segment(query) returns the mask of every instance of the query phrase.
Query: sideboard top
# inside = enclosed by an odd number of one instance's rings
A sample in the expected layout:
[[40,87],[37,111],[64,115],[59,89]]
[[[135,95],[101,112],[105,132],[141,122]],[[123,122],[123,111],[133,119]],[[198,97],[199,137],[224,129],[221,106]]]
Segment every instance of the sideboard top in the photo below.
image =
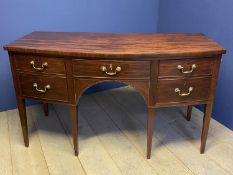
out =
[[93,58],[161,58],[170,57],[174,58],[179,57],[188,57],[205,56],[218,55],[226,53],[225,49],[204,35],[199,33],[169,33],[147,34],[137,34],[115,33],[100,33],[58,32],[33,32],[11,43],[4,46],[4,49],[14,52],[33,54],[44,54],[62,56],[88,57]]

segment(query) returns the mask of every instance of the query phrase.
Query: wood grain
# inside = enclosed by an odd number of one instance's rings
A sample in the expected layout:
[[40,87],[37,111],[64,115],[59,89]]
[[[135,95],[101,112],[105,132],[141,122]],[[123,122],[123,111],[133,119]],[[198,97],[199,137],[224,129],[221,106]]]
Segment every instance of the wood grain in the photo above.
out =
[[120,59],[141,58],[150,58],[154,59],[172,57],[191,57],[209,55],[219,55],[225,53],[225,49],[202,34],[198,33],[152,34],[127,34],[105,33],[77,33],[55,32],[32,32],[32,33],[3,47],[10,52],[18,52],[38,54],[48,54],[53,55],[82,57],[95,58],[116,58]]

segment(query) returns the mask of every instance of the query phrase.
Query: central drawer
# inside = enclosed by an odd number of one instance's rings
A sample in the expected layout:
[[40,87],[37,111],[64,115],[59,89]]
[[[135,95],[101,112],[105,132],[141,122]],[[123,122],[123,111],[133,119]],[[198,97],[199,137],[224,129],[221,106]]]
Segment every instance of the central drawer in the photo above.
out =
[[91,60],[73,60],[73,75],[77,77],[81,77],[102,78],[111,78],[130,79],[128,78],[137,79],[149,79],[150,75],[150,63],[145,61],[111,61]]
[[68,101],[67,81],[68,80],[64,77],[44,76],[35,75],[23,74],[19,74],[19,76],[20,88],[23,96],[41,99],[51,100],[64,101]]

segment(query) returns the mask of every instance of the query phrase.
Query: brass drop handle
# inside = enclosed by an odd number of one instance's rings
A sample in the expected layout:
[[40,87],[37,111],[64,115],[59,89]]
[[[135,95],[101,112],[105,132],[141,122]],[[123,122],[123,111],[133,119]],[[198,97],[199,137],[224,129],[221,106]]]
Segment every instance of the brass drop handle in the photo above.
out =
[[181,93],[181,90],[179,88],[175,88],[174,90],[177,94],[178,92],[178,95],[184,97],[185,96],[189,96],[194,89],[193,87],[189,87],[188,91],[189,89],[189,92],[185,93]]
[[44,87],[44,89],[38,89],[38,84],[37,83],[33,83],[33,88],[34,86],[35,90],[41,93],[46,93],[49,88],[50,90],[51,86],[49,84]]
[[179,71],[180,69],[183,74],[189,74],[193,72],[197,67],[196,64],[192,64],[191,69],[192,70],[184,71],[184,67],[180,65],[177,66],[177,68]]
[[119,66],[118,65],[114,71],[113,72],[113,68],[111,63],[109,66],[110,71],[109,72],[106,66],[101,66],[100,69],[102,72],[106,72],[104,73],[111,76],[117,75],[116,74],[122,70],[123,69]]
[[35,63],[32,59],[32,61],[30,61],[31,66],[37,71],[43,71],[48,65],[48,63],[46,62],[42,63],[42,66],[40,68],[36,67],[35,68]]

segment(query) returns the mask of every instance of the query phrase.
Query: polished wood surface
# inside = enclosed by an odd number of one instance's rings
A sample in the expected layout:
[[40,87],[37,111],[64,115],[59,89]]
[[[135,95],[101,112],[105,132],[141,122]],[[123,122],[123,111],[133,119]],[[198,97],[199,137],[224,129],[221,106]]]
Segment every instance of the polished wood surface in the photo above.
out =
[[69,105],[71,120],[73,143],[75,155],[78,155],[77,124],[78,119],[76,107],[83,92],[90,87],[98,83],[108,81],[118,81],[129,85],[135,88],[142,96],[148,108],[147,133],[147,158],[150,158],[151,153],[152,139],[154,124],[154,109],[162,106],[165,107],[183,105],[188,106],[187,120],[191,119],[191,105],[200,104],[206,104],[205,116],[203,122],[201,145],[200,153],[204,153],[216,87],[219,68],[222,55],[226,50],[202,34],[195,33],[159,34],[124,34],[102,33],[78,33],[34,32],[3,47],[9,52],[11,66],[21,122],[25,144],[28,145],[28,136],[27,119],[24,100],[27,98],[37,99],[44,102],[45,115],[48,111],[46,103],[64,103]]
[[217,55],[225,53],[225,49],[202,34],[198,33],[185,33],[163,34],[127,34],[105,33],[78,33],[56,32],[34,32],[28,35],[5,46],[8,51],[38,54],[47,54],[65,56],[85,57],[94,58],[115,58],[119,59],[142,58],[142,59],[151,58],[154,60],[160,58],[189,57]]

